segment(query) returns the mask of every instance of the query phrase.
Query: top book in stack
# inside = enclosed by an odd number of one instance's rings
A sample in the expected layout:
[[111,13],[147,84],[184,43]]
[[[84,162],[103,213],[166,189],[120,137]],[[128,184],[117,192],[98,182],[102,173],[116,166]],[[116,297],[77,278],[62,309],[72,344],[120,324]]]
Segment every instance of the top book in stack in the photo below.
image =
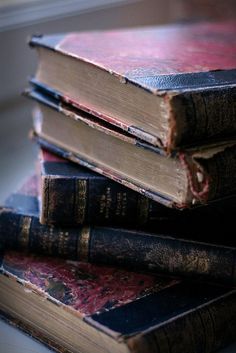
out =
[[42,146],[131,188],[154,200],[171,207],[184,208],[228,196],[236,192],[236,22],[224,22],[220,23],[204,23],[123,30],[52,35],[32,38],[31,45],[37,48],[39,56],[39,63],[36,76],[31,82],[37,87],[27,92],[29,96],[39,102],[39,110],[34,115],[34,135]]
[[133,29],[76,33],[32,37],[30,44],[37,48],[40,60],[36,76],[32,81],[55,95],[63,101],[71,104],[99,118],[124,130],[146,142],[159,147],[168,153],[176,150],[204,144],[235,136],[236,128],[236,22],[185,24]]

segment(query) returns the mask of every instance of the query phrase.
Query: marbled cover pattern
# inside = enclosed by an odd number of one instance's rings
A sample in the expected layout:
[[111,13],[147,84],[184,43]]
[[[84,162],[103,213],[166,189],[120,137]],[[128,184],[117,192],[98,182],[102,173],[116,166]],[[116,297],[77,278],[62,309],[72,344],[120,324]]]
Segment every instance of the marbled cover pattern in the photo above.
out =
[[34,255],[27,255],[20,252],[9,251],[4,255],[2,267],[3,272],[16,276],[19,281],[24,281],[28,287],[32,287],[45,296],[49,296],[56,300],[59,304],[63,304],[77,311],[77,313],[83,316],[106,310],[120,306],[172,285],[178,282],[177,280],[164,278],[135,272],[127,271],[117,268],[101,266],[86,263],[69,261],[53,258],[42,257]]
[[[26,287],[26,296],[29,296],[29,289],[33,291],[71,312],[88,324],[110,336],[116,341],[125,343],[130,352],[142,352],[179,353],[192,351],[206,353],[213,352],[231,342],[235,339],[236,296],[235,291],[221,286],[205,285],[146,275],[116,269],[60,260],[44,258],[13,252],[9,252],[4,255],[1,271],[5,275]],[[40,338],[37,332],[35,336],[43,340],[46,335],[43,331]],[[106,346],[102,346],[103,352],[107,351]]]

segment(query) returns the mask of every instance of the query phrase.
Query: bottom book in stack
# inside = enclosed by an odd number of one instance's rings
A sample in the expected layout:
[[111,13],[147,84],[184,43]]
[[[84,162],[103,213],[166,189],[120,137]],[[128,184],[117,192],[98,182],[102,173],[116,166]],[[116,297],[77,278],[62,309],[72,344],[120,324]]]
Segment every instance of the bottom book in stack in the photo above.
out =
[[[155,234],[114,228],[79,226],[75,228],[62,228],[40,224],[37,196],[36,177],[31,177],[19,192],[10,196],[0,214],[0,231],[2,248],[0,282],[0,311],[6,319],[54,349],[62,352],[101,353],[113,352],[154,353],[210,353],[232,342],[236,331],[236,290],[229,286],[235,283],[235,248],[212,243],[206,243],[159,234]],[[174,277],[141,272],[141,270],[170,273],[185,276],[185,280]],[[199,277],[223,284],[210,284],[199,282]],[[131,269],[113,268],[111,264],[124,266]],[[192,281],[192,277],[198,277],[198,281]]]
[[191,282],[170,278],[127,271],[120,269],[79,262],[66,261],[61,259],[50,258],[10,251],[6,251],[1,258],[0,291],[0,310],[8,320],[56,350],[64,352],[99,353],[116,352],[155,353],[212,352],[233,341],[235,337],[236,327],[236,290],[221,286]]

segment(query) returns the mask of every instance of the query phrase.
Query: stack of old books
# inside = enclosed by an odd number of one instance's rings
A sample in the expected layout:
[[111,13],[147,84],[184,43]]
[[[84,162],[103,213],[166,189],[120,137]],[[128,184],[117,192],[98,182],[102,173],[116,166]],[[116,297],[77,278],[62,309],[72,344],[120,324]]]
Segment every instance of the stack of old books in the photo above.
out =
[[0,307],[5,317],[55,349],[72,352],[199,353],[213,352],[234,340],[236,329],[236,246],[233,238],[236,199],[236,22],[207,23],[122,30],[33,37],[30,44],[37,49],[39,60],[37,72],[26,95],[38,102],[33,113],[34,125],[32,137],[40,146],[36,176],[32,177],[18,192],[10,196],[1,211],[0,220],[1,242],[3,246]]

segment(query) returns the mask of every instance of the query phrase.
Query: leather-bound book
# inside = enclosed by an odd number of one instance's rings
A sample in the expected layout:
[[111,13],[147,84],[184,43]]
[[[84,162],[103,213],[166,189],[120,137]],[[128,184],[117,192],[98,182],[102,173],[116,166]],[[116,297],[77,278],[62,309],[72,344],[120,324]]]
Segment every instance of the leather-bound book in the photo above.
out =
[[235,135],[236,129],[236,22],[203,22],[190,24],[189,23],[129,29],[102,31],[94,31],[54,35],[33,36],[29,44],[37,49],[39,56],[39,63],[36,75],[32,82],[56,94],[60,99],[92,114],[103,120],[120,128],[151,144],[161,147],[168,153],[174,150],[188,146],[197,145]]
[[181,276],[185,278],[194,278],[212,282],[236,285],[235,267],[236,245],[234,234],[235,197],[222,204],[209,209],[204,208],[204,212],[186,216],[182,219],[162,222],[157,223],[155,228],[152,232],[148,230],[134,230],[121,227],[109,227],[86,224],[75,227],[66,227],[42,225],[39,220],[39,215],[35,177],[33,177],[16,193],[10,196],[0,210],[0,243],[4,248],[34,253],[46,256],[61,257],[69,260],[114,266],[143,271]]
[[40,222],[44,224],[51,224],[69,226],[74,226],[84,224],[107,225],[138,228],[145,227],[151,228],[156,226],[163,227],[172,220],[181,216],[179,210],[173,210],[142,195],[104,176],[49,152],[41,148],[39,155],[37,166],[40,208]]
[[16,327],[22,328],[27,333],[45,343],[59,352],[68,353],[108,353],[171,353],[196,352],[207,353],[214,352],[235,340],[236,322],[236,290],[222,286],[193,282],[123,270],[118,268],[92,265],[87,263],[51,258],[18,252],[9,251],[1,254],[0,291],[0,309],[3,316]]
[[236,139],[219,141],[210,144],[184,150],[177,151],[170,156],[166,156],[162,149],[140,140],[107,123],[69,105],[64,104],[54,97],[47,95],[44,91],[32,90],[26,94],[38,103],[38,108],[34,113],[34,137],[40,145],[71,160],[130,188],[153,200],[161,203],[169,207],[184,209],[194,207],[199,204],[205,204],[215,200],[223,198],[236,193]]

